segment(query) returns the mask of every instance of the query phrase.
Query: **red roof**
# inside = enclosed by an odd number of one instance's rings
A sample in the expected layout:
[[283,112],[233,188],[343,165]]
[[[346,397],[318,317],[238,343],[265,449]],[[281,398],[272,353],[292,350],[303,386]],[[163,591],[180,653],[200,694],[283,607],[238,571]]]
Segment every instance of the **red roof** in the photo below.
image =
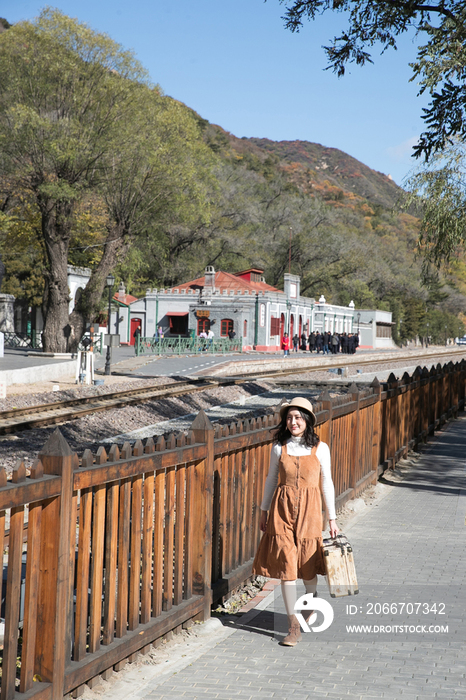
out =
[[137,299],[137,298],[133,296],[128,294],[124,294],[116,293],[113,297],[113,299],[123,305],[128,306],[133,302],[138,300]]
[[[225,290],[230,291],[249,291],[258,292],[267,291],[284,293],[282,291],[264,282],[252,282],[233,274],[221,271],[215,272],[215,289],[221,293]],[[205,277],[203,276],[189,282],[173,287],[173,289],[183,290],[192,289],[200,289],[205,287]]]

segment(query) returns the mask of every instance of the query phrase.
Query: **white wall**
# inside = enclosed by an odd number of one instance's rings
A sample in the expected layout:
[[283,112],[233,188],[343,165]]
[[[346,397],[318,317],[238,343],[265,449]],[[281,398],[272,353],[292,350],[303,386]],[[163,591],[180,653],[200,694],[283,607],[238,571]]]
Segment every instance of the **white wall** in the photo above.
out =
[[69,307],[69,314],[73,311],[75,304],[75,300],[78,289],[84,289],[91,275],[91,270],[88,268],[79,268],[72,266],[67,266],[68,274],[68,285],[70,294]]

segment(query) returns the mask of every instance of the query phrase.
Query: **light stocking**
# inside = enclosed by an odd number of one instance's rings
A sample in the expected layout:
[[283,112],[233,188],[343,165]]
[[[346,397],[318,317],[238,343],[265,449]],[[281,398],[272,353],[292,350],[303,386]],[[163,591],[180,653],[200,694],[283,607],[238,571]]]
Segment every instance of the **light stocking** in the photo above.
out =
[[315,594],[317,589],[317,577],[316,575],[313,579],[309,580],[303,580],[304,586],[305,584],[306,593],[310,593]]
[[282,595],[284,602],[287,615],[290,617],[295,614],[294,606],[296,602],[297,597],[296,586],[296,580],[292,581],[287,581],[281,580],[281,589]]

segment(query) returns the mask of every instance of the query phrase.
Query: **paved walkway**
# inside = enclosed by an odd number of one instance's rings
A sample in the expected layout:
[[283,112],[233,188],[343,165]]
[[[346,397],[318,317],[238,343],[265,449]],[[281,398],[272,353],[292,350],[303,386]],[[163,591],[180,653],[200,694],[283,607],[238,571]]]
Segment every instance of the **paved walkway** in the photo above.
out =
[[[151,677],[150,667],[139,667],[140,683],[125,683],[125,700],[162,700],[170,698],[234,700],[259,700],[270,698],[309,700],[317,698],[401,699],[434,698],[445,700],[466,697],[466,661],[464,651],[466,636],[466,419],[463,413],[460,419],[449,424],[425,450],[405,479],[393,487],[389,495],[354,520],[346,530],[355,550],[360,594],[351,598],[329,599],[323,578],[319,583],[319,595],[330,600],[335,612],[334,622],[326,632],[305,634],[302,642],[293,648],[278,646],[286,621],[278,589],[269,595],[258,609],[225,620],[226,630],[196,660],[182,659],[172,676]],[[351,624],[373,625],[371,631],[352,633],[346,629]],[[113,691],[113,697],[120,697],[118,682]],[[374,631],[374,626],[383,626],[387,632]],[[448,632],[440,631],[439,626],[448,627]]]

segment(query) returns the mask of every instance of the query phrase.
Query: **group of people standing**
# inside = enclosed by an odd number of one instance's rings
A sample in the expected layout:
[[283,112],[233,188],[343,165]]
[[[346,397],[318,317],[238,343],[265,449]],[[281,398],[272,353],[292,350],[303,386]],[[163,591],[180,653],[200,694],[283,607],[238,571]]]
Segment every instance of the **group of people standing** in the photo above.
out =
[[304,332],[300,336],[296,333],[291,340],[287,332],[285,332],[282,338],[281,346],[285,356],[289,354],[291,344],[293,352],[303,351],[307,351],[328,354],[336,354],[340,353],[347,354],[354,354],[359,344],[359,339],[358,334],[344,333],[332,333],[327,331],[323,333],[317,332],[311,332],[308,338]]

